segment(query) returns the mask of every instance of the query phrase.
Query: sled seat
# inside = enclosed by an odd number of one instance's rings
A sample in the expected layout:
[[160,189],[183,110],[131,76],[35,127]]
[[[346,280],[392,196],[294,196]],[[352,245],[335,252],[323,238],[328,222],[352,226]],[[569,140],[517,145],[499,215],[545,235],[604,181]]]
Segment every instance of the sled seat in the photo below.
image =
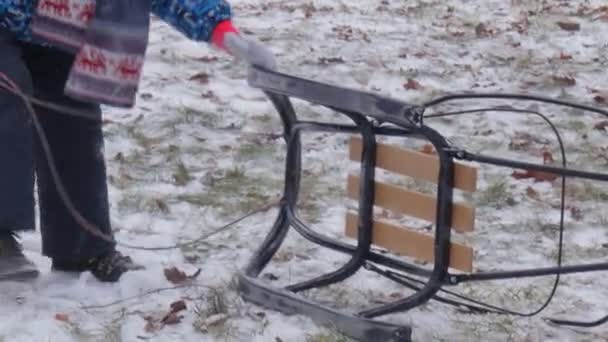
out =
[[[373,221],[372,236],[373,245],[383,248],[398,255],[410,257],[419,261],[433,263],[435,252],[435,237],[418,229],[389,222],[376,216]],[[376,153],[376,167],[394,174],[437,184],[440,164],[439,159],[436,155],[377,142]],[[436,196],[416,191],[400,186],[376,180],[374,188],[374,207],[386,209],[393,214],[411,217],[431,223],[435,223],[437,203]],[[451,229],[459,234],[473,231],[475,224],[475,206],[463,200],[452,203]],[[449,268],[469,273],[473,271],[474,249],[464,244],[452,242],[450,245]],[[453,187],[464,192],[473,193],[477,188],[477,168],[455,161]],[[357,239],[359,217],[355,211],[348,211],[346,215],[345,234],[348,238]],[[360,162],[363,148],[361,138],[352,136],[349,143],[349,156],[351,161]],[[355,200],[359,200],[360,176],[349,174],[347,182],[347,196]]]

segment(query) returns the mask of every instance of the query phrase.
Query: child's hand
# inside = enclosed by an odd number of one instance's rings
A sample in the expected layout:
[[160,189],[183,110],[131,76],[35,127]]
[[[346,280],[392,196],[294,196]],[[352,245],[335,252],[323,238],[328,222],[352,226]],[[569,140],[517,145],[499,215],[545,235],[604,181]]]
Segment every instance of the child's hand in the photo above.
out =
[[229,21],[226,21],[219,24],[214,31],[212,41],[214,45],[226,51],[238,59],[245,60],[247,63],[268,69],[273,70],[277,68],[275,56],[269,49],[259,42],[255,40],[242,37]]

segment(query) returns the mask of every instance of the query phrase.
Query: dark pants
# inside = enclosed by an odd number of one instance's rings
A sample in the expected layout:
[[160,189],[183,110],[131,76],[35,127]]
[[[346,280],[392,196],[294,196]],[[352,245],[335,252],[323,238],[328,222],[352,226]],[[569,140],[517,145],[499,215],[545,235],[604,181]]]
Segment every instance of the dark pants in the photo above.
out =
[[[7,33],[0,30],[0,71],[8,76],[23,90],[41,99],[95,114],[99,120],[89,120],[61,114],[51,110],[36,107],[36,112],[49,141],[60,176],[73,202],[82,215],[106,233],[111,232],[106,177],[106,172],[103,154],[103,139],[101,123],[101,111],[99,105],[74,101],[63,95],[64,86],[72,60],[71,56],[54,49],[19,43]],[[14,231],[35,229],[34,194],[34,181],[37,181],[43,254],[53,258],[73,260],[98,256],[108,252],[114,246],[86,232],[75,221],[60,198],[48,168],[47,160],[33,127],[31,118],[20,99],[0,89],[0,231]]]

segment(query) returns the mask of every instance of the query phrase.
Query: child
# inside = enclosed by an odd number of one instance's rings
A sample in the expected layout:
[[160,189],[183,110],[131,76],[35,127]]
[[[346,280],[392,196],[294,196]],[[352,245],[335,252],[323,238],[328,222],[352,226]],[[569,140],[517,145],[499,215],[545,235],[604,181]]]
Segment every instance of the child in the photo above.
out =
[[[0,0],[0,74],[9,78],[23,91],[37,98],[92,115],[97,120],[75,117],[42,107],[35,107],[37,116],[48,139],[58,172],[70,197],[81,214],[104,233],[111,236],[105,163],[102,151],[103,141],[100,104],[128,107],[133,105],[147,43],[150,13],[155,14],[191,39],[210,43],[250,63],[269,68],[275,68],[274,56],[257,42],[243,39],[232,24],[229,4],[223,0],[75,0]],[[22,253],[16,232],[35,228],[33,182],[37,181],[43,254],[52,258],[52,269],[73,272],[90,271],[100,281],[115,282],[127,271],[140,268],[128,257],[118,252],[114,244],[94,236],[82,228],[74,219],[57,192],[41,142],[33,129],[31,118],[21,98],[0,89],[0,232],[0,280],[14,279],[23,280],[37,276],[38,270]]]

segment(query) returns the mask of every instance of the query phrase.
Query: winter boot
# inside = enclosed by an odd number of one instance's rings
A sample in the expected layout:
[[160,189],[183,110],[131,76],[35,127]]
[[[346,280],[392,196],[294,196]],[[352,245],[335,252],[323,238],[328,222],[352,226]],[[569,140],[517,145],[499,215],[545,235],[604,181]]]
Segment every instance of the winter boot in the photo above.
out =
[[39,272],[34,264],[23,254],[21,246],[17,239],[17,235],[12,232],[0,232],[0,281],[25,281],[38,277]]
[[133,262],[130,257],[122,255],[119,251],[113,250],[112,251],[99,257],[91,258],[84,260],[63,260],[53,259],[52,269],[57,271],[72,272],[84,272],[89,271],[99,280],[103,282],[117,282],[123,274],[129,271],[145,269],[144,267]]

